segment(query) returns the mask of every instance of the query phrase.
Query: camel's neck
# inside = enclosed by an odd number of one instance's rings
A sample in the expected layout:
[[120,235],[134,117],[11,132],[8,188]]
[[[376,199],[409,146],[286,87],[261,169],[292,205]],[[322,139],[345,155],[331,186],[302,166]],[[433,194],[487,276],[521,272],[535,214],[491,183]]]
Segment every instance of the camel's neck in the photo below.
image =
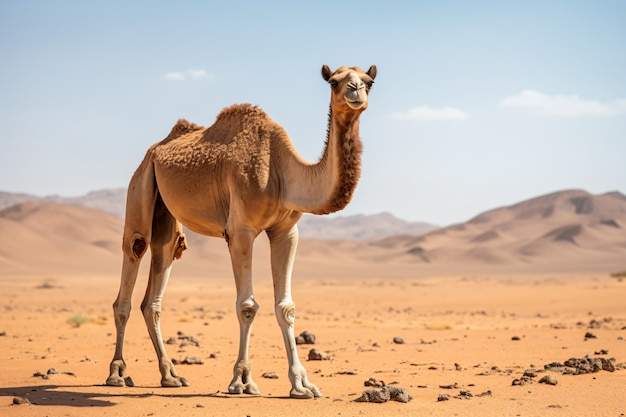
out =
[[350,202],[361,173],[361,158],[362,146],[359,136],[359,114],[354,114],[344,117],[333,114],[332,109],[329,114],[328,136],[321,160],[315,164],[307,164],[298,159],[293,159],[283,181],[285,186],[284,201],[286,207],[297,211],[318,214],[327,214],[341,210]]

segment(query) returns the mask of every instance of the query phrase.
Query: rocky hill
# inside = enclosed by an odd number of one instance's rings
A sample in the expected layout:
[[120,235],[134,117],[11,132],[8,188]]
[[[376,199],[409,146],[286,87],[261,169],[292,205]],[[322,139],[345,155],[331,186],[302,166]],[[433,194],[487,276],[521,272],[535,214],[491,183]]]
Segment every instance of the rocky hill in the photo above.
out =
[[[403,233],[414,235],[419,235],[439,228],[434,225],[422,222],[409,222],[398,218],[389,213],[379,213],[381,214],[343,216],[339,215],[325,216],[304,215],[298,225],[301,237],[315,239],[346,240],[371,241]],[[15,204],[37,201],[64,204],[95,209],[110,213],[121,218],[125,216],[125,209],[126,189],[121,188],[94,191],[82,196],[72,197],[53,196],[39,197],[29,194],[0,192],[0,210]]]

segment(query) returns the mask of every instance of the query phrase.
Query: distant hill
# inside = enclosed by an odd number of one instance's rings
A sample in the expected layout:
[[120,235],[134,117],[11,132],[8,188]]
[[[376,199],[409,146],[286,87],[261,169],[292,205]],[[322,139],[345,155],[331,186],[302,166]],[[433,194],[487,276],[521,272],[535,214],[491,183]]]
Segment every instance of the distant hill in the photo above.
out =
[[13,205],[26,202],[39,201],[71,205],[75,206],[91,208],[107,212],[123,218],[125,214],[125,210],[126,188],[115,188],[113,189],[106,189],[90,192],[82,196],[70,197],[65,197],[54,195],[43,197],[22,193],[12,193],[0,191],[0,210]]
[[[389,213],[382,213],[373,215],[325,216],[305,215],[298,224],[300,235],[303,238],[341,240],[371,241],[403,233],[405,234],[418,235],[437,229],[438,227],[427,223],[419,222],[408,222],[398,218]],[[28,194],[0,192],[0,210],[18,203],[37,201],[48,202],[91,208],[104,211],[115,215],[121,218],[125,217],[125,210],[126,188],[121,188],[94,191],[82,196],[73,197],[47,196],[42,198]]]
[[570,268],[576,266],[583,268],[605,264],[607,268],[626,268],[626,196],[618,192],[594,195],[582,190],[567,190],[530,199],[513,205],[484,212],[465,223],[449,226],[419,237],[397,236],[379,241],[374,244],[395,252],[395,258],[430,264],[451,263],[505,265],[562,265],[567,262]]
[[371,215],[364,215],[338,216],[330,217],[305,214],[299,222],[298,227],[301,236],[307,238],[339,240],[373,241],[400,234],[420,235],[438,229],[439,227],[428,223],[420,222],[408,222],[398,218],[389,213],[382,213]]
[[[420,236],[398,235],[375,241],[301,239],[294,273],[300,277],[318,280],[327,277],[360,279],[365,276],[384,278],[390,274],[410,278],[421,276],[483,274],[568,273],[611,272],[626,269],[626,196],[618,192],[596,195],[580,190],[570,190],[550,194],[485,212],[464,223],[436,230]],[[29,201],[0,210],[0,277],[18,276],[22,274],[53,275],[118,275],[121,264],[121,243],[123,220],[112,214],[90,208],[39,201]],[[232,279],[232,272],[226,244],[223,239],[206,238],[188,232],[189,248],[176,266],[176,275]],[[270,277],[270,250],[267,237],[263,233],[255,243],[253,267],[255,275]],[[394,221],[392,216],[380,215],[388,221]],[[350,223],[345,219],[328,219]],[[147,268],[150,262],[144,262],[143,267]]]

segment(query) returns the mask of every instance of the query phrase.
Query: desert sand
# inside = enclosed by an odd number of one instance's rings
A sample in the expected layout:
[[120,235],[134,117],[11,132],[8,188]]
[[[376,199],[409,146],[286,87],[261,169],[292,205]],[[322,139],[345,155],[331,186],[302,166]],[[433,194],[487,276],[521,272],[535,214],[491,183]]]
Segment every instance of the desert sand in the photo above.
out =
[[[381,247],[399,248],[406,239],[377,245],[355,242],[303,241],[295,264],[293,292],[297,307],[296,334],[307,330],[316,336],[315,344],[299,344],[299,353],[312,381],[325,396],[314,400],[290,400],[286,355],[274,313],[267,243],[262,237],[255,248],[255,291],[261,309],[254,325],[250,351],[253,373],[262,395],[228,395],[227,390],[237,352],[238,326],[235,311],[235,290],[223,241],[190,236],[191,247],[175,265],[165,298],[161,322],[170,358],[182,361],[191,356],[203,364],[178,364],[176,370],[190,381],[190,387],[160,388],[156,358],[139,308],[147,280],[147,268],[142,267],[133,299],[133,309],[127,330],[124,355],[135,386],[120,388],[104,386],[115,342],[111,303],[116,298],[119,282],[121,219],[95,211],[61,205],[34,205],[1,217],[0,276],[0,350],[4,366],[0,376],[0,416],[379,416],[406,415],[459,416],[625,416],[624,388],[626,384],[626,283],[609,275],[624,261],[624,245],[617,243],[612,257],[604,250],[574,251],[575,259],[561,255],[568,241],[558,240],[552,253],[541,252],[541,262],[526,264],[520,261],[466,263],[465,255],[436,264],[399,256],[386,256]],[[408,402],[389,401],[381,403],[355,401],[370,387],[364,383],[374,379],[390,387],[401,387],[413,398]],[[308,361],[310,349],[317,349],[326,359]],[[567,361],[588,358],[588,368]],[[591,232],[596,248],[602,240],[597,230]],[[620,242],[614,227],[608,229],[613,241]],[[426,246],[442,233],[421,240]],[[513,241],[508,237],[498,253]]]

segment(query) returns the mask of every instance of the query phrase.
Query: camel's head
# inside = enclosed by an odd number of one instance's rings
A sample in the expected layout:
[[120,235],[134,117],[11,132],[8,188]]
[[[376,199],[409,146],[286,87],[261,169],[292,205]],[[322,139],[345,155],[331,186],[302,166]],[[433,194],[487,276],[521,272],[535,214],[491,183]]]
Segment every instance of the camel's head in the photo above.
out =
[[321,73],[324,79],[330,84],[332,90],[331,107],[338,109],[342,109],[346,111],[356,111],[360,113],[366,109],[368,104],[368,95],[377,73],[376,65],[372,65],[367,72],[357,67],[352,67],[340,66],[333,73],[327,65],[323,65]]

